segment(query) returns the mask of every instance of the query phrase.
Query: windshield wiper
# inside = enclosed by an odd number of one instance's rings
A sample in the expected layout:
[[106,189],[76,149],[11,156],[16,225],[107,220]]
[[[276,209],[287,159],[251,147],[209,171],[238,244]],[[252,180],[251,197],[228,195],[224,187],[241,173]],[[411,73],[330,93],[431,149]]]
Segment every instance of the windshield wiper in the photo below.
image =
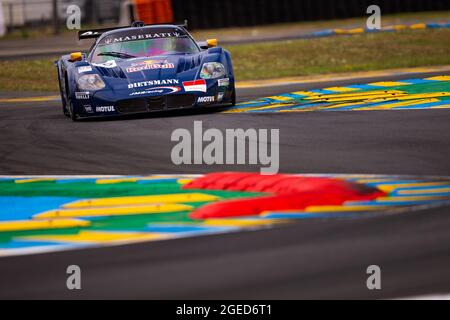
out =
[[165,54],[168,55],[186,55],[190,53],[185,52],[178,52],[172,51],[174,52],[169,52]]
[[130,55],[125,53],[117,52],[102,52],[104,53],[100,53],[96,56],[110,56],[119,58],[124,59],[136,58],[136,56]]

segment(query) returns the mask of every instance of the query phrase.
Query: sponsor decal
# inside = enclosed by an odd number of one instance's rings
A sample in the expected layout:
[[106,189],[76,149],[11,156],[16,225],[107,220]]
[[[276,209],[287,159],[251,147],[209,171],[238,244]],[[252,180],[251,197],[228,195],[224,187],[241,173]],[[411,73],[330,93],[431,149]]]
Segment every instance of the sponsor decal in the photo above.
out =
[[147,60],[145,61],[140,63],[136,63],[132,64],[132,66],[126,69],[127,73],[131,73],[138,72],[146,70],[168,69],[172,69],[176,66],[172,63],[170,63],[166,60]]
[[219,79],[218,82],[218,86],[221,87],[228,87],[230,82],[229,79],[230,78],[225,78],[223,79]]
[[164,80],[153,80],[140,82],[136,83],[132,83],[128,85],[128,87],[129,89],[145,87],[157,86],[166,85],[175,85],[179,84],[179,80],[175,79],[166,79]]
[[78,73],[81,74],[81,73],[90,72],[92,71],[92,67],[90,66],[82,66],[84,67],[79,67],[78,69]]
[[211,103],[215,102],[215,97],[213,96],[207,96],[203,97],[199,97],[197,102],[200,103]]
[[110,68],[116,68],[117,66],[117,64],[115,60],[110,60],[102,64],[93,64],[95,63],[91,64],[97,67]]
[[89,105],[85,105],[84,107],[85,111],[89,113],[93,113],[93,108]]
[[88,31],[83,33],[79,36],[81,37],[92,36],[96,36],[100,35],[100,33],[95,31]]
[[204,80],[193,80],[195,81],[191,81],[183,82],[183,86],[185,91],[188,92],[206,92],[207,90],[206,81]]
[[77,100],[86,100],[90,99],[90,93],[88,92],[76,92],[75,95]]
[[169,86],[167,87],[160,87],[150,88],[145,91],[131,93],[130,96],[149,95],[162,95],[169,94],[181,91],[181,88],[179,87],[175,87]]
[[96,108],[96,112],[103,112],[101,113],[110,112],[115,112],[115,107],[113,106],[97,106]]
[[116,37],[106,37],[104,41],[104,43],[108,45],[110,44],[123,42],[132,41],[151,39],[178,37],[186,36],[181,33],[177,32],[164,32],[162,33],[158,33],[139,35],[132,35],[120,37],[114,38]]
[[220,92],[219,94],[218,92],[217,100],[218,102],[222,102],[224,98],[225,93],[224,92]]

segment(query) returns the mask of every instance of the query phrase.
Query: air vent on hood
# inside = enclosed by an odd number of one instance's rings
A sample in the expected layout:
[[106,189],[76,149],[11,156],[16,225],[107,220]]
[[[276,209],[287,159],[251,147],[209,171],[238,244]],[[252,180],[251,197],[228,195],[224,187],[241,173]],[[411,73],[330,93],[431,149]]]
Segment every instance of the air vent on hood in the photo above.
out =
[[192,56],[181,58],[179,64],[178,73],[181,72],[187,71],[198,67],[201,64],[202,60],[202,56],[200,55],[194,55]]
[[109,68],[97,67],[97,69],[102,76],[105,77],[119,78],[126,79],[126,75],[125,74],[119,67],[113,68]]

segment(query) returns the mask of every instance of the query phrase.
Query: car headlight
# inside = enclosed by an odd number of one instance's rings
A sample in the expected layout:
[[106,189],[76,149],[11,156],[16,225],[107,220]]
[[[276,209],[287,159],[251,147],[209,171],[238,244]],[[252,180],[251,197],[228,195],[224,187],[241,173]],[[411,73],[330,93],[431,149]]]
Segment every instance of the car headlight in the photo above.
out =
[[78,86],[81,90],[92,91],[103,90],[101,89],[105,88],[105,84],[104,82],[99,75],[95,74],[91,74],[87,75],[84,75],[79,78],[77,82]]
[[226,74],[225,68],[223,64],[215,62],[211,62],[209,63],[205,63],[202,68],[200,75],[201,79],[214,79],[222,77],[224,77]]

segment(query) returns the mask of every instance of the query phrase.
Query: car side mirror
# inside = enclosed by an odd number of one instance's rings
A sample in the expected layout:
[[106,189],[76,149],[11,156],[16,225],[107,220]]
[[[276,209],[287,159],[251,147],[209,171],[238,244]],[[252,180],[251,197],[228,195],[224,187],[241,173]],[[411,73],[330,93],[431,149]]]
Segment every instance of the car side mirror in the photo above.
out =
[[81,61],[83,58],[83,53],[81,52],[75,52],[70,54],[71,60],[70,58],[71,62]]
[[206,43],[209,49],[210,48],[217,47],[218,45],[218,40],[216,39],[209,39],[205,41],[207,42]]
[[210,48],[217,47],[218,45],[218,40],[216,39],[209,39],[204,42],[199,42],[198,44],[202,50],[206,50]]

